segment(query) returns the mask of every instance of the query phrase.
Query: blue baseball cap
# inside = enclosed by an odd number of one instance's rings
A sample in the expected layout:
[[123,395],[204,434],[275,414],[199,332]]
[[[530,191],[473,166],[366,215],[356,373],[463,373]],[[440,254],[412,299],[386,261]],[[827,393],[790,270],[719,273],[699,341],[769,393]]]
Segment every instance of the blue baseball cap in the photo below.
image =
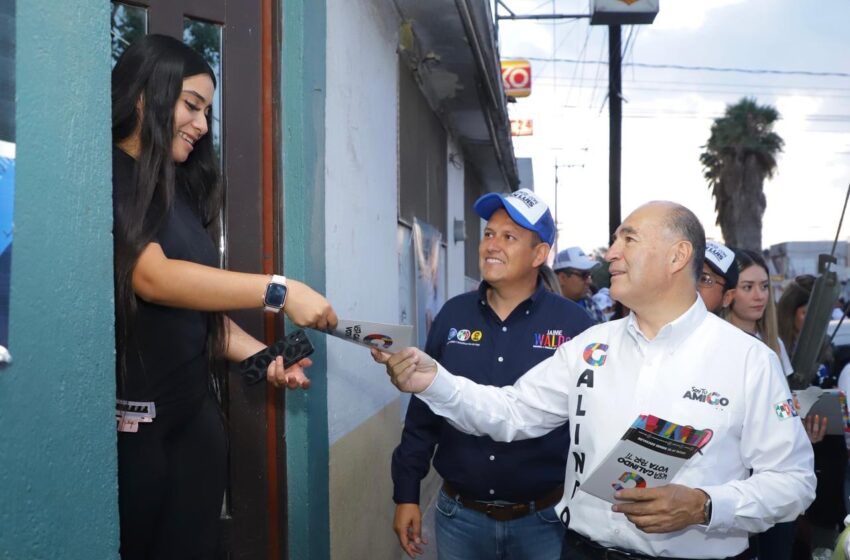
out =
[[489,220],[493,213],[500,208],[504,208],[514,222],[525,228],[538,234],[543,242],[548,243],[551,247],[555,238],[555,224],[548,206],[529,189],[520,189],[509,194],[499,193],[490,193],[482,196],[474,204],[474,209],[481,218]]

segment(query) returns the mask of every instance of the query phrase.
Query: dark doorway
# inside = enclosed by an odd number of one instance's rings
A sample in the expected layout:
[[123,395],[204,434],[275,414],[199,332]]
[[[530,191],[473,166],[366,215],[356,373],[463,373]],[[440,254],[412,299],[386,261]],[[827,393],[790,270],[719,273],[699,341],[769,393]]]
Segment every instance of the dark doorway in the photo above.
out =
[[[163,33],[179,38],[203,54],[218,76],[212,133],[219,154],[225,186],[225,207],[220,244],[223,265],[232,270],[270,273],[281,268],[283,243],[279,192],[275,194],[274,127],[274,67],[275,21],[273,0],[128,0],[112,2],[112,43],[114,60],[137,37],[146,33]],[[285,447],[283,437],[283,395],[262,385],[247,387],[233,375],[221,399],[228,416],[230,440],[230,482],[222,513],[224,557],[237,559],[286,558]],[[268,342],[282,332],[282,323],[257,311],[230,314],[233,319],[252,335]]]

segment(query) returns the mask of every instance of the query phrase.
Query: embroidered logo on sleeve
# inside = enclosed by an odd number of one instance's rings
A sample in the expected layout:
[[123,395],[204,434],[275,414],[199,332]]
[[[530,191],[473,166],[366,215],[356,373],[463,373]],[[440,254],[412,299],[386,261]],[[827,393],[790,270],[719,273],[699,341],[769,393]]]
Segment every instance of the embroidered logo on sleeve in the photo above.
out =
[[592,343],[585,348],[583,355],[585,362],[592,366],[602,366],[605,364],[607,357],[607,352],[609,348],[608,344],[598,343]]
[[789,418],[798,417],[798,414],[793,402],[791,399],[786,399],[788,400],[778,402],[774,406],[774,410],[776,414],[779,419],[784,420]]

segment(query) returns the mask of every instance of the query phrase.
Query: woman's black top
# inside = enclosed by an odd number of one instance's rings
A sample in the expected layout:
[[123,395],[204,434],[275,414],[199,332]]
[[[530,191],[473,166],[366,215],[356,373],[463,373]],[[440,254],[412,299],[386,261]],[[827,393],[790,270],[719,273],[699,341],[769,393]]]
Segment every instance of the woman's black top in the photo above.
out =
[[[119,398],[136,401],[151,401],[162,404],[193,399],[202,395],[208,390],[209,362],[207,355],[207,340],[210,313],[151,304],[137,297],[137,309],[129,324],[129,330],[125,346],[126,373],[123,382],[119,378]],[[167,258],[193,262],[218,267],[218,252],[198,213],[190,203],[184,185],[178,183],[172,206],[152,240],[159,244]],[[136,161],[120,149],[113,148],[113,197],[131,196],[135,183]]]

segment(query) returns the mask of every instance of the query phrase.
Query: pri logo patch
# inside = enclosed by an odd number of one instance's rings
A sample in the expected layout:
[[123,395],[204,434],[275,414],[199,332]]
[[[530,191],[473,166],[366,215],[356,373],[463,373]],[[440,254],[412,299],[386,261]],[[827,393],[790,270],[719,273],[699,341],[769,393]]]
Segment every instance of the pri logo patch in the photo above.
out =
[[788,400],[778,402],[774,406],[774,410],[776,414],[780,420],[784,420],[789,418],[798,417],[798,414],[793,401],[790,399],[786,399]]
[[583,355],[585,362],[592,366],[603,366],[607,359],[607,352],[609,348],[608,344],[598,343],[592,343],[585,348]]
[[720,408],[726,407],[729,403],[729,399],[720,395],[719,393],[703,388],[692,387],[690,390],[686,391],[682,398],[705,403]]

